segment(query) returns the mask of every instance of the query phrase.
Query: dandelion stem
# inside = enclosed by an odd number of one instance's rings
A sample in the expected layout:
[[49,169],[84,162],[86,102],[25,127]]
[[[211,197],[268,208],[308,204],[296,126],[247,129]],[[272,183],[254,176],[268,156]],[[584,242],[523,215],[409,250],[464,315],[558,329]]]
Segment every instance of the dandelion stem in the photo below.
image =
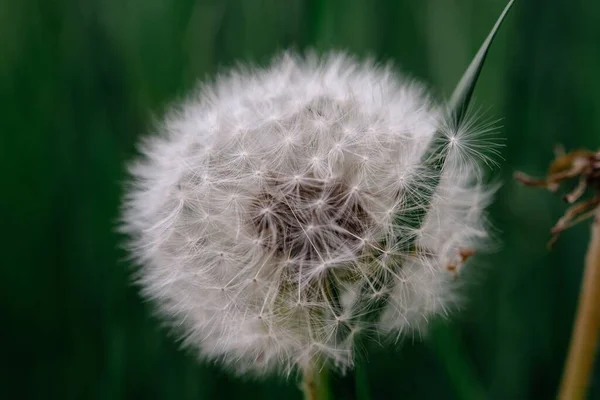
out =
[[313,365],[304,369],[303,378],[303,384],[304,400],[329,400],[328,372],[326,368],[317,368]]
[[600,289],[600,208],[598,208],[592,228],[590,244],[586,255],[584,276],[582,282],[578,309],[567,360],[561,384],[559,395],[559,400],[577,400],[584,399],[588,388],[600,336]]

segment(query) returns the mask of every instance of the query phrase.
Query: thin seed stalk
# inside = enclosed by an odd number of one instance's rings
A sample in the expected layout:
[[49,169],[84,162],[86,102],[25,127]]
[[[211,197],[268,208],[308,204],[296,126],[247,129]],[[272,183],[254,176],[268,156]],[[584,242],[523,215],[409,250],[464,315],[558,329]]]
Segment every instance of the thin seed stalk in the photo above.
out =
[[303,372],[303,376],[302,389],[304,393],[304,400],[329,400],[328,372],[326,368],[317,368],[313,365],[305,368]]
[[577,314],[567,360],[560,388],[559,400],[584,400],[588,389],[600,338],[600,212],[600,208],[598,208],[592,228],[591,238],[585,261],[585,269],[581,289]]

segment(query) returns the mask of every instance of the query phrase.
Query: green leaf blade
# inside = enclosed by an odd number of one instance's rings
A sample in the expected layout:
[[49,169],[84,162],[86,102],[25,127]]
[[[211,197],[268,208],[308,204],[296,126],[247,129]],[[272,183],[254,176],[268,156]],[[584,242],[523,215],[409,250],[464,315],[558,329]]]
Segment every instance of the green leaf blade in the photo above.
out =
[[467,111],[478,79],[491,45],[506,16],[514,4],[514,0],[510,0],[506,6],[489,34],[460,80],[451,97],[449,111],[452,122],[459,126],[463,121]]

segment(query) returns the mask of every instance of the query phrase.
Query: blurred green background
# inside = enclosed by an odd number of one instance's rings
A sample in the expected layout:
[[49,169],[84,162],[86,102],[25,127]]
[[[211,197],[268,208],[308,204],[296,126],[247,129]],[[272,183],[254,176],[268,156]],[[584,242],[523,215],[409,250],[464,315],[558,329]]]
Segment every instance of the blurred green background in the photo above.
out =
[[[0,172],[1,192],[0,347],[0,399],[260,399],[301,398],[295,380],[249,381],[234,377],[215,366],[199,363],[151,316],[151,307],[143,302],[130,282],[130,269],[119,246],[123,239],[114,233],[124,176],[124,163],[135,154],[135,142],[163,112],[166,106],[201,80],[240,59],[263,63],[282,48],[346,49],[358,54],[394,61],[402,70],[429,83],[438,96],[447,96],[505,5],[505,0],[0,0]],[[504,183],[491,210],[501,247],[479,258],[469,279],[466,307],[447,321],[436,321],[427,340],[408,338],[398,346],[369,350],[366,366],[373,398],[426,399],[553,399],[565,357],[576,304],[588,234],[586,223],[563,234],[553,252],[546,251],[547,232],[565,208],[561,201],[546,192],[520,187],[510,179],[516,169],[542,175],[558,141],[570,148],[600,146],[600,1],[518,0],[492,49],[476,92],[476,102],[490,118],[502,117],[500,136],[506,139],[500,168],[490,172],[491,178]],[[351,380],[336,381],[340,399],[351,396]],[[600,367],[589,398],[600,399]]]

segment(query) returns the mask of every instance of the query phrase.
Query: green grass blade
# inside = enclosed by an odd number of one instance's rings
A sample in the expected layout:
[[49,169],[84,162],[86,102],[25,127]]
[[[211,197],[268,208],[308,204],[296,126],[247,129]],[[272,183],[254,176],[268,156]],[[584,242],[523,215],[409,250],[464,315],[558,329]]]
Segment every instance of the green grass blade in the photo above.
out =
[[463,121],[470,103],[471,98],[477,81],[483,66],[491,44],[504,20],[506,16],[514,4],[514,0],[510,0],[486,39],[462,77],[454,91],[450,101],[450,116],[455,126],[459,126]]

